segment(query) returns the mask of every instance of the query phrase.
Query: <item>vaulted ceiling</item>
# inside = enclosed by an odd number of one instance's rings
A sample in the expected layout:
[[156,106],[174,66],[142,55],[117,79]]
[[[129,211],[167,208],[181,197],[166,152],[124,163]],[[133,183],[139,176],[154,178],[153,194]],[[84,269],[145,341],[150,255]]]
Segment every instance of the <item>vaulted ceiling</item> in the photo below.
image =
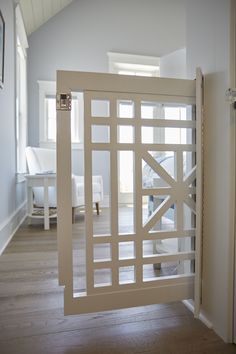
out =
[[28,36],[46,22],[52,17],[59,12],[68,5],[75,0],[18,0],[21,8],[26,30]]

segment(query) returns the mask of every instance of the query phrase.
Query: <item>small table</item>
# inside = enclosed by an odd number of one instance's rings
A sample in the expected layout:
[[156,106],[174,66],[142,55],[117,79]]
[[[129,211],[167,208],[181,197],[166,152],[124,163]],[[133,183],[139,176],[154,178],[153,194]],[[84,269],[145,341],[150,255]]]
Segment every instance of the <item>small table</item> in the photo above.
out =
[[[25,175],[26,181],[27,179],[27,194],[28,212],[28,216],[31,218],[39,218],[44,219],[44,228],[45,230],[49,230],[50,226],[49,219],[57,216],[55,211],[51,216],[49,210],[49,206],[48,187],[52,187],[50,186],[56,187],[56,174],[54,173],[50,173],[45,174]],[[34,208],[33,195],[33,188],[36,187],[43,187],[44,198],[43,213],[38,215],[35,211],[37,210]]]

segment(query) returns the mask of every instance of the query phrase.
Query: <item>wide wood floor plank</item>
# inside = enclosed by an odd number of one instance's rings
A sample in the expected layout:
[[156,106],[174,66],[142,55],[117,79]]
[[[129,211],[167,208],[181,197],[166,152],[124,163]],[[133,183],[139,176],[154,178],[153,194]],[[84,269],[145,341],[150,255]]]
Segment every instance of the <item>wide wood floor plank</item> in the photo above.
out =
[[[55,223],[49,231],[44,231],[41,225],[29,226],[25,223],[17,232],[4,253],[0,258],[0,354],[7,354],[110,354],[158,354],[179,354],[192,353],[225,354],[236,353],[235,345],[226,345],[215,333],[204,326],[199,320],[195,320],[192,315],[182,303],[159,304],[155,305],[76,316],[63,316],[63,289],[58,286],[56,231]],[[84,231],[84,220],[83,215],[78,215],[73,231],[76,259],[76,266],[83,267]],[[94,216],[94,220],[99,224],[99,229],[102,230],[102,224],[107,216],[103,211],[100,217]]]

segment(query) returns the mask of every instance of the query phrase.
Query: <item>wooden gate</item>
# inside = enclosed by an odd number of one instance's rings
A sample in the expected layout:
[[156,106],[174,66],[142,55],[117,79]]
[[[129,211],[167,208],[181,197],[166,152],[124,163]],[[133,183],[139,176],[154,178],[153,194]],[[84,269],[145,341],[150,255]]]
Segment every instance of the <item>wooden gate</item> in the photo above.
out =
[[[202,151],[202,74],[197,69],[197,80],[191,80],[135,77],[105,74],[59,71],[57,75],[57,92],[65,97],[72,92],[84,92],[84,166],[85,220],[85,280],[83,289],[76,289],[73,278],[83,276],[79,273],[74,274],[74,264],[72,235],[71,156],[71,140],[70,111],[58,109],[57,114],[57,171],[58,219],[59,284],[64,286],[65,314],[85,313],[188,299],[195,299],[195,315],[198,316],[201,298],[201,275]],[[97,152],[106,152],[108,170],[109,200],[109,231],[97,234],[94,226],[93,205],[93,167]],[[119,159],[122,151],[132,155],[132,171],[133,199],[131,205],[132,227],[124,232],[119,225]],[[97,129],[106,129],[106,138],[93,137]],[[106,250],[103,257],[96,257],[96,248]],[[175,243],[175,249],[169,250],[165,245]]]

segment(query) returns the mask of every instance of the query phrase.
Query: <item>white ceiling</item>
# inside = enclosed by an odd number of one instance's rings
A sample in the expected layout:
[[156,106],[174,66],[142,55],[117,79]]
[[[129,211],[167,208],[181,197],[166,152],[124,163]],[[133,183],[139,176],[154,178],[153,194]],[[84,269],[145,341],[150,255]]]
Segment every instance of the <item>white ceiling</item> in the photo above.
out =
[[19,0],[20,5],[25,26],[26,32],[28,36],[46,22],[52,17],[72,2],[74,0]]

